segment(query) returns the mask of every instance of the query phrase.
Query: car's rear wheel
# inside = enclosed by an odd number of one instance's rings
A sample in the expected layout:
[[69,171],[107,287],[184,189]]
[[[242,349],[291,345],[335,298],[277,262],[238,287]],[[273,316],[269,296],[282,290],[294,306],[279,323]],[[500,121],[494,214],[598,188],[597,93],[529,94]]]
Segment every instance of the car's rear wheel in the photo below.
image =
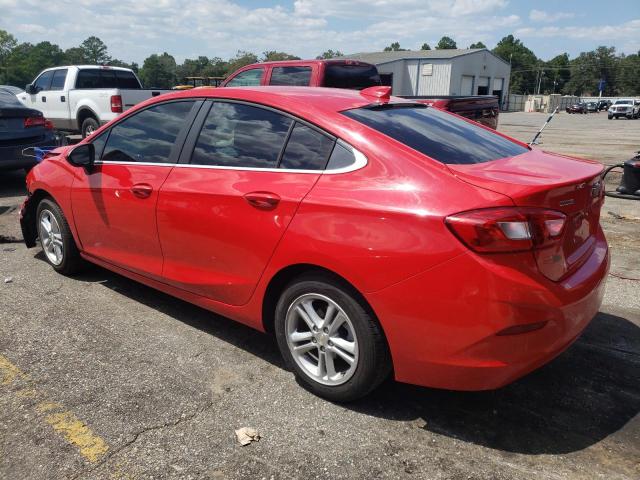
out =
[[47,262],[58,272],[66,275],[70,275],[78,272],[81,268],[83,263],[66,219],[59,206],[53,201],[49,199],[43,199],[38,206],[36,218],[37,224],[38,237]]
[[389,351],[380,325],[364,302],[349,286],[328,275],[305,275],[295,280],[286,287],[276,306],[275,319],[276,335],[281,352],[287,364],[293,371],[302,385],[313,393],[330,400],[343,402],[355,400],[367,394],[379,385],[389,374],[391,367]]

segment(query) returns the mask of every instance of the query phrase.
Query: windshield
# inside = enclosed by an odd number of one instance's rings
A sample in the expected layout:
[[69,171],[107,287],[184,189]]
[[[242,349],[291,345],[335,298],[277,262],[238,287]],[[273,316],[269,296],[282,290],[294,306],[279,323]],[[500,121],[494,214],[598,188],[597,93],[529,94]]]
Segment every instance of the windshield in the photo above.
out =
[[346,116],[362,123],[434,159],[446,164],[474,164],[519,155],[529,151],[527,148],[488,130],[450,114],[431,107],[413,105],[390,104],[378,107],[367,107],[349,110],[342,112]]
[[375,66],[367,64],[341,64],[343,63],[333,64],[326,64],[324,78],[324,86],[334,88],[355,89],[359,90],[373,86],[377,86],[381,85],[380,77]]
[[615,103],[615,105],[624,104],[632,104],[632,101],[630,100],[617,100]]

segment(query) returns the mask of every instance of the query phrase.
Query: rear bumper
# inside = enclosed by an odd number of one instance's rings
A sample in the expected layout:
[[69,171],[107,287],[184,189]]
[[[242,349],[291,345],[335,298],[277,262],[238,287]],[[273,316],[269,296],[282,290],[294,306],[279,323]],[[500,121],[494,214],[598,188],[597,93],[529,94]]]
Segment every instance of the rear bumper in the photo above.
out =
[[[391,349],[396,380],[419,385],[456,390],[485,390],[499,388],[543,365],[559,354],[575,341],[597,313],[602,300],[610,259],[604,235],[600,232],[596,247],[585,264],[564,281],[558,283],[552,282],[539,275],[531,275],[512,265],[500,264],[471,253],[459,256],[431,270],[381,291],[366,295],[382,324]],[[514,335],[495,335],[506,328],[546,321],[542,329]]]
[[0,146],[0,170],[10,170],[24,168],[29,168],[35,165],[37,162],[34,157],[25,156],[21,153],[25,148],[34,147],[41,147],[56,146],[56,137],[52,132],[44,135],[42,140],[34,143],[32,142],[18,145]]

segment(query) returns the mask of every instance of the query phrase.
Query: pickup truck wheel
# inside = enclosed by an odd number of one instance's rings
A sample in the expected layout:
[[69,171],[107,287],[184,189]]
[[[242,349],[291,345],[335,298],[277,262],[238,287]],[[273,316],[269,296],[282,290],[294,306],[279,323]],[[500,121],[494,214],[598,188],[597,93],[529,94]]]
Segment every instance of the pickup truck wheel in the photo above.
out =
[[95,118],[91,117],[87,117],[82,123],[81,129],[82,137],[85,138],[90,135],[94,133],[99,127],[99,123]]
[[279,348],[289,368],[293,371],[301,385],[313,393],[332,401],[345,402],[360,398],[374,389],[387,377],[391,370],[391,361],[385,338],[378,322],[349,287],[328,276],[316,274],[297,277],[283,292],[276,307],[275,316],[275,329]]
[[45,198],[38,204],[36,219],[37,223],[36,227],[40,243],[45,257],[48,263],[59,273],[66,275],[73,275],[82,269],[83,262],[67,221],[60,207],[51,199]]

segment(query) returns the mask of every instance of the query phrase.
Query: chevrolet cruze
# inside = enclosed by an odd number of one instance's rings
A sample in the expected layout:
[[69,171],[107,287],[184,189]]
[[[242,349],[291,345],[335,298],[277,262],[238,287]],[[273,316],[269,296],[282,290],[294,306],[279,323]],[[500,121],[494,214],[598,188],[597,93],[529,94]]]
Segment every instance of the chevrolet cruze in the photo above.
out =
[[600,308],[609,262],[608,247],[598,220],[603,200],[600,163],[544,152],[439,109],[389,96],[389,87],[373,87],[360,91],[296,87],[255,87],[195,90],[159,96],[128,111],[74,147],[64,147],[51,152],[27,177],[28,195],[20,215],[26,246],[41,245],[47,261],[60,273],[71,276],[88,261],[258,329],[274,333],[286,363],[309,390],[330,400],[349,401],[367,394],[390,375],[402,382],[458,390],[494,389],[507,384],[549,361],[574,342]]

